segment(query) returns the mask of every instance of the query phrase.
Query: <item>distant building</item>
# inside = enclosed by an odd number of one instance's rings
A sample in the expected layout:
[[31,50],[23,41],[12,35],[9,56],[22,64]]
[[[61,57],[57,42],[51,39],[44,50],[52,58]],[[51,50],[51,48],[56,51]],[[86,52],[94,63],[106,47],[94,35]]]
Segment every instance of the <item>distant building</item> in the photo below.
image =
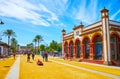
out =
[[26,46],[20,46],[19,51],[21,53],[26,53],[27,49]]
[[109,10],[105,9],[101,10],[101,20],[95,23],[89,25],[85,27],[84,26],[82,23],[79,25],[74,27],[72,32],[67,34],[66,35],[66,30],[63,29],[62,32],[62,54],[67,53],[68,53],[69,57],[69,58],[76,59],[80,59],[81,61],[95,63],[103,64],[110,65],[108,64],[118,65],[120,61],[120,22],[114,21],[109,19]]
[[0,41],[0,57],[3,57],[3,55],[6,56],[8,55],[8,51],[9,45],[5,43]]

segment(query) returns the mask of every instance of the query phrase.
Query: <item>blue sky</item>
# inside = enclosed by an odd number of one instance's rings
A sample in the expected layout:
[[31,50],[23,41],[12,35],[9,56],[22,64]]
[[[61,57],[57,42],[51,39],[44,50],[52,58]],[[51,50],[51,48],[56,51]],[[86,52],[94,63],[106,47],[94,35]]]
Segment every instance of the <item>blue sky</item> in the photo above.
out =
[[[56,42],[61,42],[61,30],[63,29],[67,30],[67,33],[71,32],[74,25],[79,25],[81,21],[82,21],[84,25],[88,25],[97,21],[101,20],[101,16],[100,11],[105,6],[109,11],[110,18],[111,20],[115,20],[120,22],[120,0],[0,0],[0,19],[5,23],[4,25],[0,25],[0,35],[4,30],[8,29],[12,29],[16,34],[16,37],[15,37],[20,45],[25,45],[32,42],[33,38],[37,35],[39,34],[39,35],[43,36],[44,42],[41,43],[48,44],[53,40],[58,41]],[[2,41],[6,42],[7,44],[7,37],[2,36]]]

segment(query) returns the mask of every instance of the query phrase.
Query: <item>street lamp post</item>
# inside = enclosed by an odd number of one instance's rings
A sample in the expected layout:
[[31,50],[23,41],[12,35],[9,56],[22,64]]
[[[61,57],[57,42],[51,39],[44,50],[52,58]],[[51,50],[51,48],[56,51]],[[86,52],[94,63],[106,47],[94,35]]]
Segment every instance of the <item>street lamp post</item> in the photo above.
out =
[[[0,23],[2,25],[5,23],[1,20]],[[0,34],[0,43],[2,39],[1,35]],[[0,54],[1,56],[1,52]]]
[[[1,20],[0,23],[2,25],[5,23],[0,19]],[[0,35],[0,43],[2,39],[2,38]]]

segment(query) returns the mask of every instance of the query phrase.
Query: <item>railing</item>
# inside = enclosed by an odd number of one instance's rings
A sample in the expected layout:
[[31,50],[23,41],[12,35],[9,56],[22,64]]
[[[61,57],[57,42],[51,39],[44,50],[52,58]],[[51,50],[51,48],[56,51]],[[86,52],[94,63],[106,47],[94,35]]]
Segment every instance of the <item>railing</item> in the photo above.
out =
[[67,34],[63,37],[65,37],[73,35],[73,32],[71,32]]
[[115,25],[120,26],[120,22],[115,21],[111,20],[110,19],[109,23]]

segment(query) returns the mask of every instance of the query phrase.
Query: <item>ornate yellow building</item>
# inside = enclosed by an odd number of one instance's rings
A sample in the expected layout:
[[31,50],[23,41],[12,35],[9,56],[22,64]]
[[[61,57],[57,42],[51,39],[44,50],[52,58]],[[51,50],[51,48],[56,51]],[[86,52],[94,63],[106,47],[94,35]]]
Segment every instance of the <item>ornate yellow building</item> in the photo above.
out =
[[84,25],[82,25],[82,22],[80,25],[76,26],[73,28],[73,32],[66,34],[66,30],[63,29],[62,32],[62,55],[67,54],[70,59],[77,59],[85,62],[89,62],[103,64],[109,65],[111,64],[115,65],[119,65],[120,59],[120,22],[115,21],[111,20],[109,20],[109,10],[105,9],[101,10],[101,20],[97,22],[84,27]]

